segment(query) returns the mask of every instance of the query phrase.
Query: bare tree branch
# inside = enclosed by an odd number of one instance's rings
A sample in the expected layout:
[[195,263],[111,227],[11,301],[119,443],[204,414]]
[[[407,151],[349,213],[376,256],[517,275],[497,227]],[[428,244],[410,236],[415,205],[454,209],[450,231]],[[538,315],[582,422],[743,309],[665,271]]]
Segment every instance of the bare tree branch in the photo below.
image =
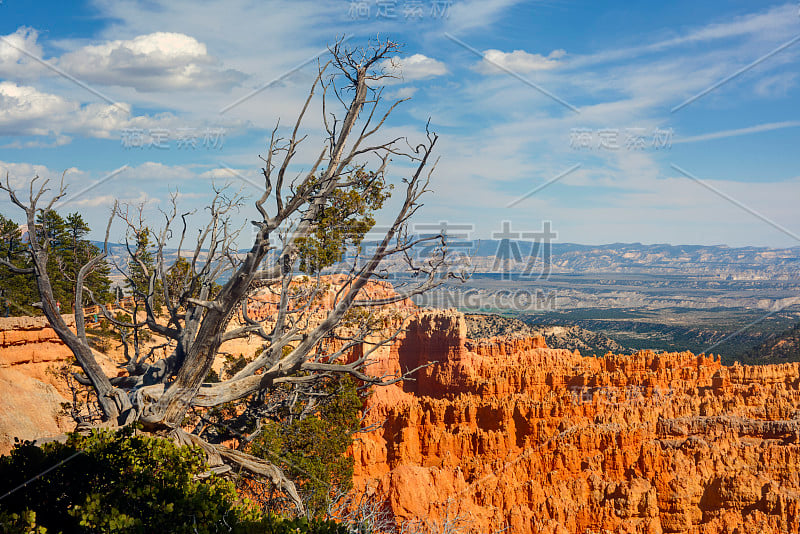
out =
[[[27,201],[21,201],[7,176],[0,188],[26,215],[32,269],[14,266],[11,258],[0,258],[0,265],[35,276],[44,314],[58,335],[74,354],[82,372],[77,380],[92,387],[108,424],[141,423],[146,431],[203,447],[216,470],[227,464],[268,478],[298,504],[297,488],[273,465],[240,451],[201,439],[212,409],[236,401],[236,417],[252,422],[266,416],[268,407],[293,405],[303,395],[310,399],[306,411],[317,406],[320,385],[336,376],[349,375],[365,386],[390,384],[412,378],[419,368],[402,370],[398,376],[374,376],[367,371],[378,349],[396,341],[402,332],[402,320],[391,329],[379,323],[390,320],[378,309],[423,292],[459,275],[451,271],[443,236],[409,239],[406,225],[421,207],[436,161],[432,155],[439,137],[427,127],[423,141],[414,145],[402,136],[379,140],[379,134],[402,100],[382,106],[382,85],[390,76],[380,68],[399,48],[389,39],[359,49],[345,48],[342,40],[330,46],[331,59],[318,65],[318,71],[288,136],[282,137],[278,122],[261,159],[264,188],[254,202],[258,215],[246,250],[240,251],[238,243],[244,240],[237,216],[244,203],[242,192],[214,184],[213,196],[198,227],[190,212],[180,212],[174,192],[161,212],[161,228],[149,227],[143,206],[114,206],[106,231],[104,249],[79,269],[75,282],[76,333],[69,329],[57,309],[47,268],[46,237],[37,235],[36,217],[46,215],[65,194],[63,183],[53,193],[37,176],[31,181]],[[395,217],[370,253],[357,252],[355,262],[336,277],[322,278],[322,269],[344,256],[350,246],[357,249],[374,223],[363,196],[384,186],[392,157],[401,157],[412,163]],[[128,263],[119,266],[134,304],[112,310],[83,285],[86,278],[108,254],[108,242],[113,219],[123,224]],[[98,305],[106,321],[117,328],[128,376],[109,378],[101,370],[88,343],[82,301],[85,293]],[[371,282],[382,276],[382,264],[390,257],[402,257],[420,282],[399,292],[374,298],[363,295]],[[315,100],[319,98],[325,131],[306,168],[294,175],[300,147],[310,139],[302,130]],[[223,343],[253,336],[260,350],[242,357],[220,382],[212,382],[214,364],[224,354]],[[322,268],[305,269],[313,250],[307,246],[310,239],[339,233]],[[410,250],[430,240],[441,244],[425,262],[412,262]],[[245,447],[259,422],[238,437]],[[342,207],[343,200],[355,198],[362,204]],[[311,276],[297,277],[297,268],[308,270]],[[185,246],[196,228],[196,244]],[[359,229],[349,233],[350,216]],[[332,212],[343,220],[330,221]],[[193,416],[194,430],[186,431]],[[168,248],[177,240],[177,252]]]

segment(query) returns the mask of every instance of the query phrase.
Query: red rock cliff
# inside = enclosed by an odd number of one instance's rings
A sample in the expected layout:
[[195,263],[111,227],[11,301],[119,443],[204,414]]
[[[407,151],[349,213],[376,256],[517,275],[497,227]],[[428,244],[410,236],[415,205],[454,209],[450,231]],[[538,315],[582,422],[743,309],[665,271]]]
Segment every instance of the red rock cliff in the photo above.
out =
[[623,532],[799,532],[800,510],[800,364],[723,367],[718,359],[687,353],[656,354],[648,351],[631,356],[584,357],[565,350],[548,349],[541,338],[473,341],[466,340],[463,316],[454,312],[423,312],[410,322],[406,336],[385,355],[380,371],[406,369],[436,361],[419,373],[417,381],[381,389],[370,398],[370,422],[386,421],[380,430],[363,436],[354,446],[357,487],[369,486],[403,519],[461,515],[475,532],[491,532],[504,528],[513,533],[556,532],[588,533]]
[[[61,341],[44,317],[12,317],[0,319],[0,455],[12,450],[15,438],[32,440],[38,438],[59,434],[74,429],[75,422],[62,411],[62,404],[73,401],[68,385],[53,370],[69,364],[74,360],[72,353]],[[98,354],[98,363],[110,374],[117,372],[115,362]],[[67,324],[73,327],[75,318],[71,315],[63,315]]]
[[54,330],[48,327],[44,317],[0,318],[0,454],[8,452],[13,445],[14,438],[33,439],[47,435],[57,434],[74,427],[74,423],[60,414],[61,404],[68,401],[69,397],[63,384],[47,371],[51,366],[72,360],[72,353],[61,343]]

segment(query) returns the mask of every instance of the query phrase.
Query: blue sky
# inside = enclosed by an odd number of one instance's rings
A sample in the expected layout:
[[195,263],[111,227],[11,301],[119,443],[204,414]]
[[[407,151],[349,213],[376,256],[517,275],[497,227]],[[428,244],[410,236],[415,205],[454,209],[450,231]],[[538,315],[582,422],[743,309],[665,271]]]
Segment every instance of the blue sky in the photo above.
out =
[[[117,1],[66,3],[1,0],[0,7],[0,167],[18,185],[36,175],[55,179],[65,172],[72,196],[64,211],[80,210],[99,231],[114,199],[143,204],[153,214],[173,190],[179,191],[181,207],[203,209],[213,182],[229,181],[254,196],[266,137],[279,118],[287,126],[299,111],[315,71],[313,63],[296,69],[343,34],[356,46],[379,34],[405,44],[396,61],[404,77],[386,88],[388,97],[411,97],[392,118],[385,133],[421,138],[427,118],[440,137],[433,189],[417,222],[472,225],[471,238],[489,238],[509,220],[514,230],[534,231],[550,220],[558,241],[594,244],[621,242],[779,246],[800,246],[800,75],[800,4],[773,2],[607,2],[476,0],[259,2]],[[309,165],[321,134],[318,121],[310,121],[303,155]],[[18,219],[19,215],[3,197],[0,212]],[[405,169],[396,165],[389,175],[399,181]],[[266,84],[270,85],[237,105],[230,105]]]

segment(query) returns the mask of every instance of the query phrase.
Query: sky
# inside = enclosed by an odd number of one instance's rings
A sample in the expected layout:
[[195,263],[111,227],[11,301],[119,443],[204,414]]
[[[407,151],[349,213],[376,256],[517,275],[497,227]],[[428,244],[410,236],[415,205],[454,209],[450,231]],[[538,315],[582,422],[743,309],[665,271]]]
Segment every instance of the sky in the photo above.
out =
[[[271,132],[280,119],[279,133],[286,134],[297,116],[328,45],[342,38],[347,46],[364,46],[379,36],[404,44],[388,68],[398,76],[383,91],[387,100],[409,97],[387,121],[386,136],[407,136],[411,145],[423,139],[427,120],[439,137],[430,193],[415,220],[418,225],[457,225],[470,239],[508,237],[541,230],[548,221],[557,242],[596,244],[624,242],[784,247],[800,246],[800,4],[793,2],[645,2],[469,0],[330,0],[273,2],[172,0],[63,2],[0,0],[0,172],[19,188],[36,176],[70,184],[60,211],[82,213],[99,240],[114,200],[144,207],[156,227],[171,192],[177,192],[181,209],[201,215],[215,185],[226,183],[250,196],[259,195],[260,165]],[[315,102],[294,172],[308,170],[321,144],[320,105]],[[3,196],[0,213],[21,222],[21,212]],[[387,174],[397,184],[408,173],[408,167],[396,161]],[[112,240],[120,240],[125,229],[113,227]],[[389,220],[392,203],[378,220]],[[254,210],[242,212],[245,223]]]

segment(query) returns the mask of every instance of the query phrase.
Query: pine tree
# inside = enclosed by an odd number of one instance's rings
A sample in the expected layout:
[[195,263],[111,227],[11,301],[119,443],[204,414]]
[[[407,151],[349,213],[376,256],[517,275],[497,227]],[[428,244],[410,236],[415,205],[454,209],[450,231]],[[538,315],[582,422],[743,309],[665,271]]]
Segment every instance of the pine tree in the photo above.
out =
[[[53,284],[54,296],[61,304],[62,313],[73,313],[74,295],[74,287],[80,268],[100,251],[98,247],[85,238],[91,229],[78,212],[70,213],[66,219],[54,211],[48,211],[39,215],[37,223],[40,229],[40,234],[49,253],[47,268]],[[106,302],[112,298],[110,290],[111,283],[108,277],[111,268],[106,262],[102,262],[86,278],[84,284],[94,295],[95,299],[100,302]],[[82,305],[87,306],[93,303],[90,293],[85,291]]]
[[[93,257],[101,252],[99,248],[85,238],[90,229],[79,213],[75,212],[68,215],[65,221],[65,228],[67,236],[66,245],[62,253],[64,262],[71,274],[72,280],[77,280],[78,273],[81,267]],[[109,302],[113,297],[110,289],[111,283],[109,278],[110,268],[107,262],[102,262],[85,278],[85,285],[95,297],[98,302]],[[92,305],[91,295],[85,293],[83,306]],[[70,301],[75,300],[71,297]]]
[[[7,267],[0,265],[0,316],[36,315],[41,312],[31,305],[38,300],[38,294],[33,276],[28,274],[18,274],[13,272]],[[0,214],[0,258],[8,261],[20,268],[31,268],[30,259],[26,252],[26,246],[19,226],[13,221]]]
[[[47,270],[52,283],[54,297],[61,305],[62,313],[73,312],[75,293],[75,282],[81,267],[101,250],[87,239],[90,228],[77,212],[68,215],[66,219],[52,210],[38,215],[37,222],[40,238],[48,252]],[[0,315],[29,315],[37,315],[41,312],[32,305],[40,300],[34,274],[14,274],[8,267],[0,266]],[[32,266],[27,244],[18,225],[12,220],[0,215],[0,257],[20,268],[28,268]],[[110,291],[111,283],[109,278],[110,268],[106,262],[102,262],[84,279],[84,285],[89,291],[84,291],[83,306],[93,304],[90,291],[99,302],[106,302],[113,298]]]
[[[134,234],[136,247],[128,263],[128,279],[125,286],[133,295],[135,300],[143,305],[144,301],[143,296],[151,294],[149,290],[150,278],[155,274],[155,258],[152,250],[153,246],[150,240],[150,228],[145,228]],[[154,283],[153,305],[155,313],[160,313],[163,302],[163,293],[160,280],[156,277]]]
[[71,295],[72,281],[65,263],[64,252],[68,242],[66,223],[62,217],[54,211],[46,211],[38,215],[36,223],[42,245],[48,253],[47,271],[51,278],[51,283],[53,287],[53,296],[60,304],[61,313],[68,313],[72,310]]

